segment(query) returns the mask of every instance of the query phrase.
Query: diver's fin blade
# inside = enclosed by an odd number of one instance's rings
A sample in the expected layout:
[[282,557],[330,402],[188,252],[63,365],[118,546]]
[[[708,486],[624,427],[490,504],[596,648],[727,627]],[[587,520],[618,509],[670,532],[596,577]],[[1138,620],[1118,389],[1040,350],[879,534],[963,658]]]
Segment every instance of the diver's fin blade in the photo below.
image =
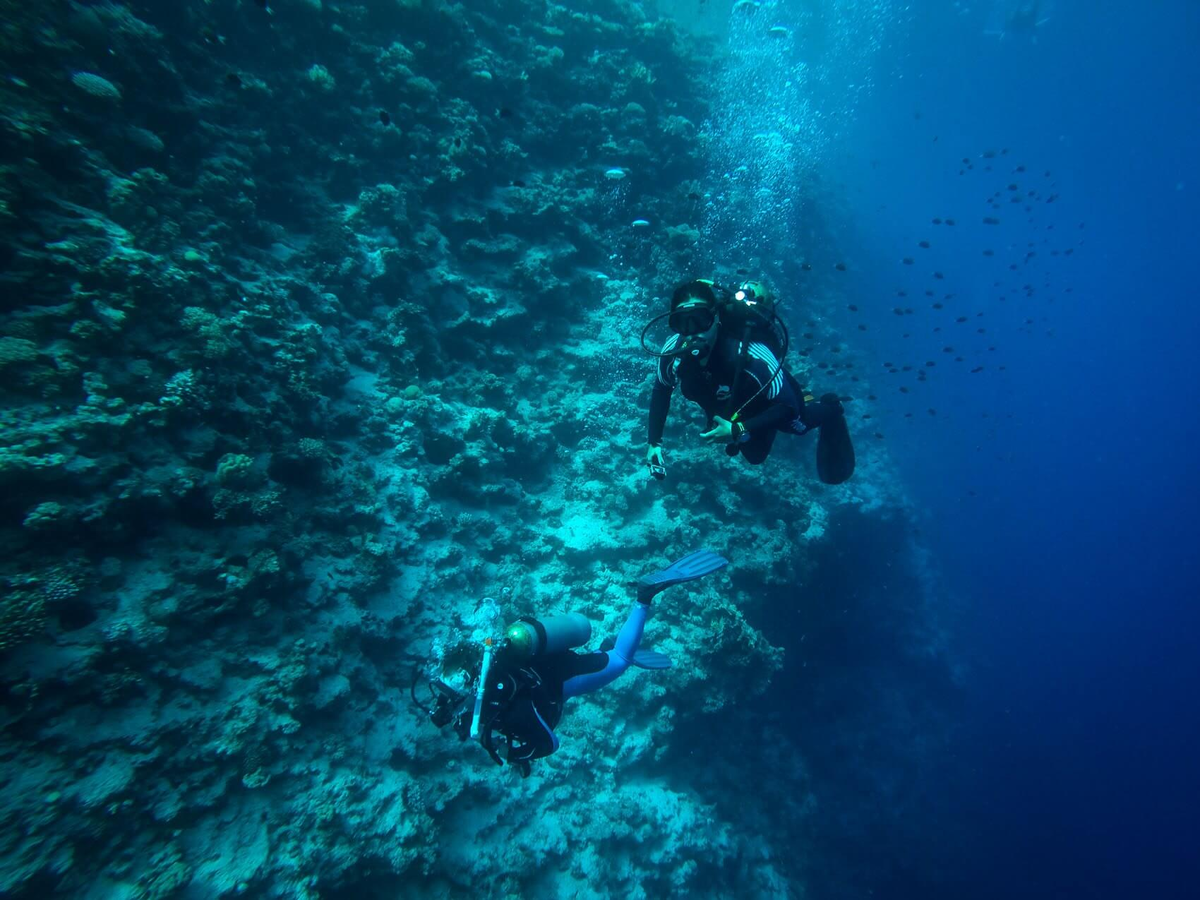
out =
[[614,637],[610,636],[603,640],[599,648],[600,652],[606,652],[611,650],[615,647],[616,641]]
[[854,449],[845,416],[840,415],[823,424],[819,428],[816,452],[818,474],[821,481],[826,484],[836,485],[847,481],[853,474],[856,462]]
[[670,586],[699,579],[728,565],[728,560],[709,550],[698,550],[678,560],[663,570],[643,576],[638,581],[638,600],[645,602]]
[[662,669],[671,668],[673,664],[672,660],[664,654],[650,650],[639,650],[635,652],[632,662],[635,666],[645,669]]

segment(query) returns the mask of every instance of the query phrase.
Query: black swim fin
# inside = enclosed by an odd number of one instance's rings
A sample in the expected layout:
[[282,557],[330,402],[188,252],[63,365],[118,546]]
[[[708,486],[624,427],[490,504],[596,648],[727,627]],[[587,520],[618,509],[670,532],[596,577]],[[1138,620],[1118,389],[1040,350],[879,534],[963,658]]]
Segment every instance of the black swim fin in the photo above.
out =
[[[818,474],[821,481],[826,484],[836,485],[846,482],[853,474],[856,462],[854,450],[845,416],[841,411],[837,415],[831,416],[819,427],[816,453]],[[840,404],[836,395],[828,394],[821,398],[822,404],[836,403],[840,411]]]
[[637,598],[639,602],[648,603],[656,595],[671,586],[699,579],[728,565],[728,560],[710,551],[698,550],[678,560],[663,570],[643,576],[637,581]]
[[[639,650],[635,652],[632,664],[642,669],[664,669],[673,667],[671,659],[664,654],[649,650]],[[615,638],[607,637],[600,646],[600,650],[607,652],[615,646]]]

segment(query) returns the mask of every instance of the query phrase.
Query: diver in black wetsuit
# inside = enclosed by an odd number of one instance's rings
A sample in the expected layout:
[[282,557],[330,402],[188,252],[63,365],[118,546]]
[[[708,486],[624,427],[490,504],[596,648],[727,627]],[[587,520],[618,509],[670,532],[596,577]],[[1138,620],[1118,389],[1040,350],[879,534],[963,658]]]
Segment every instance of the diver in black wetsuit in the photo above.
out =
[[700,436],[709,442],[724,444],[730,457],[740,455],[754,466],[765,461],[779,431],[800,435],[819,428],[817,456],[819,476],[824,483],[841,484],[853,474],[855,459],[842,405],[835,394],[826,394],[817,401],[807,394],[781,362],[786,352],[786,331],[776,313],[770,292],[760,282],[745,282],[734,292],[724,292],[711,281],[695,280],[678,287],[672,298],[670,312],[665,315],[675,333],[667,340],[658,356],[656,379],[650,402],[647,462],[656,478],[666,475],[661,443],[672,391],[677,384],[686,398],[698,404],[707,415],[708,429]]
[[[441,680],[430,681],[433,703],[428,709],[417,700],[414,681],[411,697],[439,728],[450,724],[461,739],[477,739],[499,766],[506,761],[528,777],[531,761],[550,755],[560,746],[554,731],[562,717],[565,700],[603,688],[633,666],[648,669],[667,669],[673,664],[664,654],[639,649],[652,598],[670,586],[697,580],[726,566],[728,561],[711,551],[699,550],[679,559],[663,570],[644,576],[637,583],[637,599],[615,640],[606,640],[598,651],[583,654],[572,650],[590,640],[592,626],[578,612],[542,619],[522,618],[508,628],[502,640],[488,643],[482,664],[465,673],[464,690],[457,690]],[[508,749],[503,759],[496,747],[493,734],[500,733]]]

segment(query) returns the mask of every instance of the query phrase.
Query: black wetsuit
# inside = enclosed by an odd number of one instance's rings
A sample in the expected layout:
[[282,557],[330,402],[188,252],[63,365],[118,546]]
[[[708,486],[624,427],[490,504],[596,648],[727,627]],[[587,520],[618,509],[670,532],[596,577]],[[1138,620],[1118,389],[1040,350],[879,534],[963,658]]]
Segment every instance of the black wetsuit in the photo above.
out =
[[571,650],[537,656],[521,665],[505,664],[503,659],[493,664],[485,691],[483,746],[497,763],[502,762],[492,740],[492,731],[498,731],[508,740],[507,761],[528,776],[530,761],[550,755],[559,748],[559,740],[554,731],[562,717],[565,700],[600,689],[615,680],[633,664],[649,612],[647,604],[635,603],[611,649],[584,653]]
[[[767,458],[778,431],[803,434],[842,413],[840,408],[821,402],[805,402],[804,391],[794,377],[781,366],[771,350],[763,343],[750,343],[747,349],[743,376],[738,379],[740,341],[720,335],[706,363],[699,363],[688,357],[662,357],[658,360],[657,375],[650,403],[649,442],[656,445],[661,442],[673,389],[677,383],[686,398],[700,405],[711,423],[715,415],[728,419],[745,403],[738,420],[743,429],[737,448],[750,464],[760,464]],[[662,350],[667,354],[678,345],[679,336],[671,336]],[[733,396],[735,383],[737,396]]]

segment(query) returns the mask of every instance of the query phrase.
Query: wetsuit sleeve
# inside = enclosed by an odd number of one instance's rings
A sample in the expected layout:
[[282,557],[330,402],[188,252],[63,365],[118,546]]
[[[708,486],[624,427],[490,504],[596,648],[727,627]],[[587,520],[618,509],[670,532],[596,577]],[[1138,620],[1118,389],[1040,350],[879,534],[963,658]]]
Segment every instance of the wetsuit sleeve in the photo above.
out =
[[[660,444],[663,435],[671,397],[676,378],[674,365],[675,357],[663,356],[656,361],[656,377],[651,397],[648,427],[648,442],[655,445]],[[662,353],[667,354],[676,347],[679,337],[673,334],[664,345]]]
[[672,388],[656,381],[651,396],[648,429],[648,440],[650,444],[657,445],[661,443],[667,417],[672,392]]

